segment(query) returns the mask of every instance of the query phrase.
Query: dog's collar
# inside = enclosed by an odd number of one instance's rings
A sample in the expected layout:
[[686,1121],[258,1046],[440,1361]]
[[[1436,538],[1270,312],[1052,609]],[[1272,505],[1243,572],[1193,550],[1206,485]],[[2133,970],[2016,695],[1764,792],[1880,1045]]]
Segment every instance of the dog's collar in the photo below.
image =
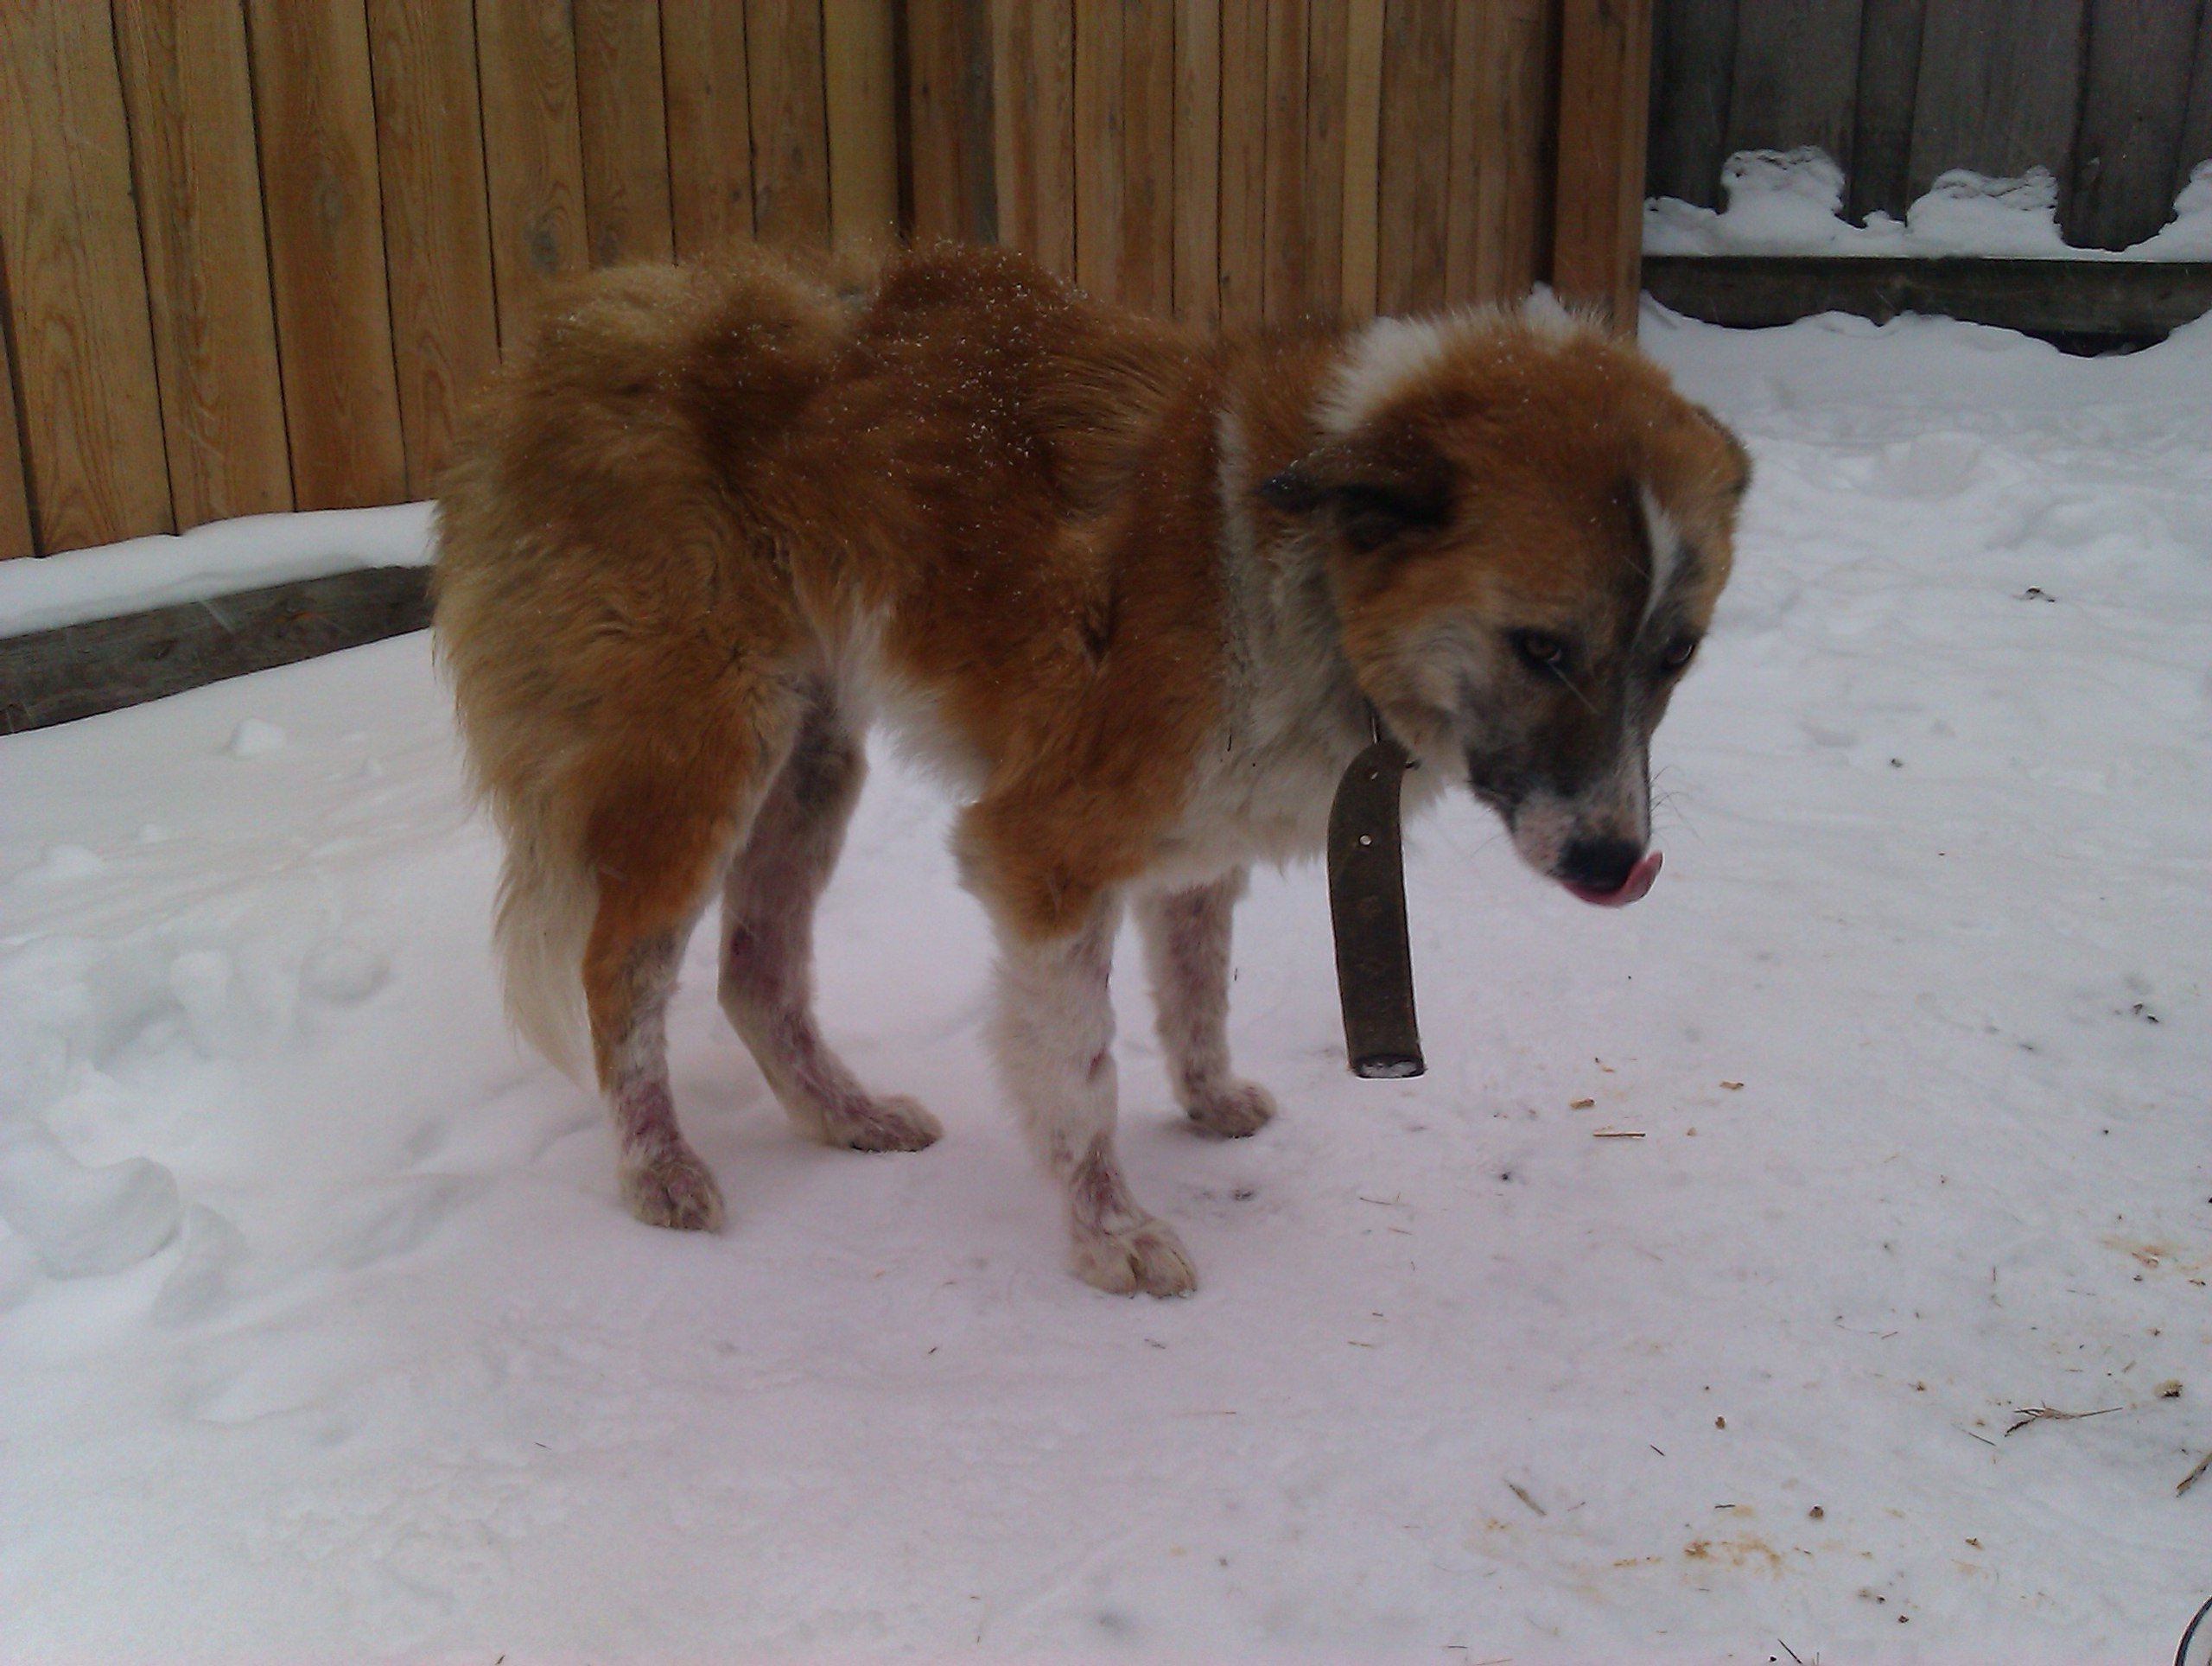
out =
[[1332,921],[1350,1068],[1361,1077],[1397,1078],[1421,1075],[1425,1069],[1417,1029],[1403,875],[1402,820],[1402,779],[1415,762],[1402,746],[1385,731],[1375,706],[1367,703],[1370,743],[1352,760],[1340,780],[1332,807],[1327,846]]

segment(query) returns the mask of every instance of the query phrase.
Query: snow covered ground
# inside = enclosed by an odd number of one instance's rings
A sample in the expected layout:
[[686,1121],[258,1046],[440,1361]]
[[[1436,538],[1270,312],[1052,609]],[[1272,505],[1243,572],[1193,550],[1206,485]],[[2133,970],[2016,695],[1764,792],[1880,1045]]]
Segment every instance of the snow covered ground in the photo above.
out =
[[2212,1482],[2174,1492],[2212,1439],[2212,321],[2133,358],[2087,360],[1964,324],[1831,319],[1739,335],[1650,314],[1645,339],[1758,454],[1739,569],[1711,644],[1659,737],[1665,877],[1625,914],[1586,909],[1529,876],[1471,804],[1421,824],[1409,877],[1431,1074],[1396,1084],[1344,1072],[1319,875],[1264,876],[1240,916],[1236,1043],[1287,1110],[1253,1141],[1210,1144],[1176,1125],[1128,955],[1123,957],[1125,1148],[1140,1194],[1179,1224],[1205,1281],[1187,1302],[1114,1300],[1065,1275],[1056,1208],[995,1100],[977,1032],[988,954],[978,912],[953,884],[935,790],[884,756],[822,919],[827,1021],[865,1077],[924,1097],[950,1129],[926,1154],[867,1157],[800,1144],[716,1011],[702,936],[672,1027],[680,1107],[734,1215],[718,1239],[651,1231],[622,1213],[598,1108],[505,1039],[485,951],[494,844],[462,804],[444,699],[416,636],[0,743],[0,1646],[5,1663],[1218,1658],[1493,1660],[2163,1661],[2212,1581]]

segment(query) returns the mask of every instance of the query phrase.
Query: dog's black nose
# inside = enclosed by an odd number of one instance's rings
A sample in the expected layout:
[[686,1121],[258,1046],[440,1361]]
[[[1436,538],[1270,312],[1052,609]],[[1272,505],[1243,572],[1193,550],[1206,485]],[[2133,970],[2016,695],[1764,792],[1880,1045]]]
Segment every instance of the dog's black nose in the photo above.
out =
[[1568,846],[1560,864],[1559,877],[1566,881],[1596,892],[1609,893],[1620,889],[1643,853],[1641,845],[1622,838],[1578,840]]

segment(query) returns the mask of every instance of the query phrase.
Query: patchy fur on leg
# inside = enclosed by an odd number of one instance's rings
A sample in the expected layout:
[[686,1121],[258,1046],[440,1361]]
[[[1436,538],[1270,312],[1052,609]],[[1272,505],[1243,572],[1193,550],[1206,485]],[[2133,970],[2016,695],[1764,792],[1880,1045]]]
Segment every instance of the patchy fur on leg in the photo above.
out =
[[1246,872],[1240,868],[1209,884],[1178,892],[1149,894],[1140,903],[1140,921],[1155,1001],[1156,1027],[1173,1091],[1190,1120],[1204,1131],[1224,1137],[1243,1137],[1256,1132],[1274,1113],[1274,1099],[1263,1086],[1237,1078],[1231,1072],[1227,1033],[1232,908],[1245,889]]
[[618,1173],[625,1201],[634,1217],[648,1225],[716,1232],[724,1222],[723,1203],[714,1174],[683,1140],[676,1119],[665,1063],[664,1015],[687,932],[655,933],[635,945],[629,957],[626,1024],[619,1039],[603,1051],[602,1077],[619,1144]]
[[800,735],[728,871],[724,894],[720,997],[723,1008],[795,1125],[826,1143],[865,1151],[917,1151],[934,1142],[943,1132],[938,1119],[912,1097],[870,1096],[822,1037],[813,1013],[812,922],[816,904],[835,866],[866,769],[860,742],[842,728],[824,690],[802,725]]
[[1114,1148],[1117,1083],[1112,1049],[1114,1022],[1109,982],[1119,904],[1100,904],[1076,935],[1035,943],[1002,940],[993,1039],[1006,1085],[1043,1165],[1063,1189],[1070,1225],[1074,1271],[1086,1282],[1115,1294],[1183,1294],[1196,1287],[1196,1273],[1172,1229],[1139,1207],[1131,1198]]
[[724,1221],[724,1207],[718,1186],[710,1169],[692,1152],[677,1130],[669,1087],[664,1080],[632,1083],[618,1089],[612,1097],[620,1148],[618,1172],[622,1194],[632,1215],[645,1224],[683,1230],[720,1231]]

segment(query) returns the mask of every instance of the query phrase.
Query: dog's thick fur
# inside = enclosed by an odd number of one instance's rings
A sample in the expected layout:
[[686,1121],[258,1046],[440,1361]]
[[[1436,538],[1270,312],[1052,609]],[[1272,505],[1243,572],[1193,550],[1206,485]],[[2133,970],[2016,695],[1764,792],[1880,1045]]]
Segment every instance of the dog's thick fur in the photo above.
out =
[[1379,719],[1415,756],[1409,804],[1461,779],[1503,815],[1529,862],[1597,901],[1626,896],[1648,839],[1647,741],[1728,573],[1744,452],[1643,357],[1554,307],[1218,340],[1096,305],[1007,252],[945,248],[900,256],[852,303],[768,255],[742,252],[703,268],[617,270],[579,284],[487,397],[451,467],[439,514],[435,624],[476,782],[508,845],[496,931],[512,1016],[531,1042],[574,1071],[582,1034],[618,1128],[625,1197],[642,1221],[710,1230],[722,1218],[718,1186],[677,1129],[662,1021],[683,944],[715,886],[722,887],[721,1003],[789,1114],[815,1137],[864,1150],[918,1149],[940,1133],[922,1106],[864,1090],[819,1035],[811,1008],[811,917],[861,785],[865,728],[885,717],[964,795],[956,854],[1001,943],[994,1040],[1007,1088],[1067,1202],[1077,1273],[1107,1290],[1182,1293],[1195,1275],[1173,1231],[1131,1199],[1116,1161],[1109,963],[1125,901],[1142,925],[1175,1094],[1200,1129],[1242,1136],[1273,1113],[1267,1091],[1231,1074],[1224,1033],[1230,914],[1248,864],[1318,851],[1336,780]]

